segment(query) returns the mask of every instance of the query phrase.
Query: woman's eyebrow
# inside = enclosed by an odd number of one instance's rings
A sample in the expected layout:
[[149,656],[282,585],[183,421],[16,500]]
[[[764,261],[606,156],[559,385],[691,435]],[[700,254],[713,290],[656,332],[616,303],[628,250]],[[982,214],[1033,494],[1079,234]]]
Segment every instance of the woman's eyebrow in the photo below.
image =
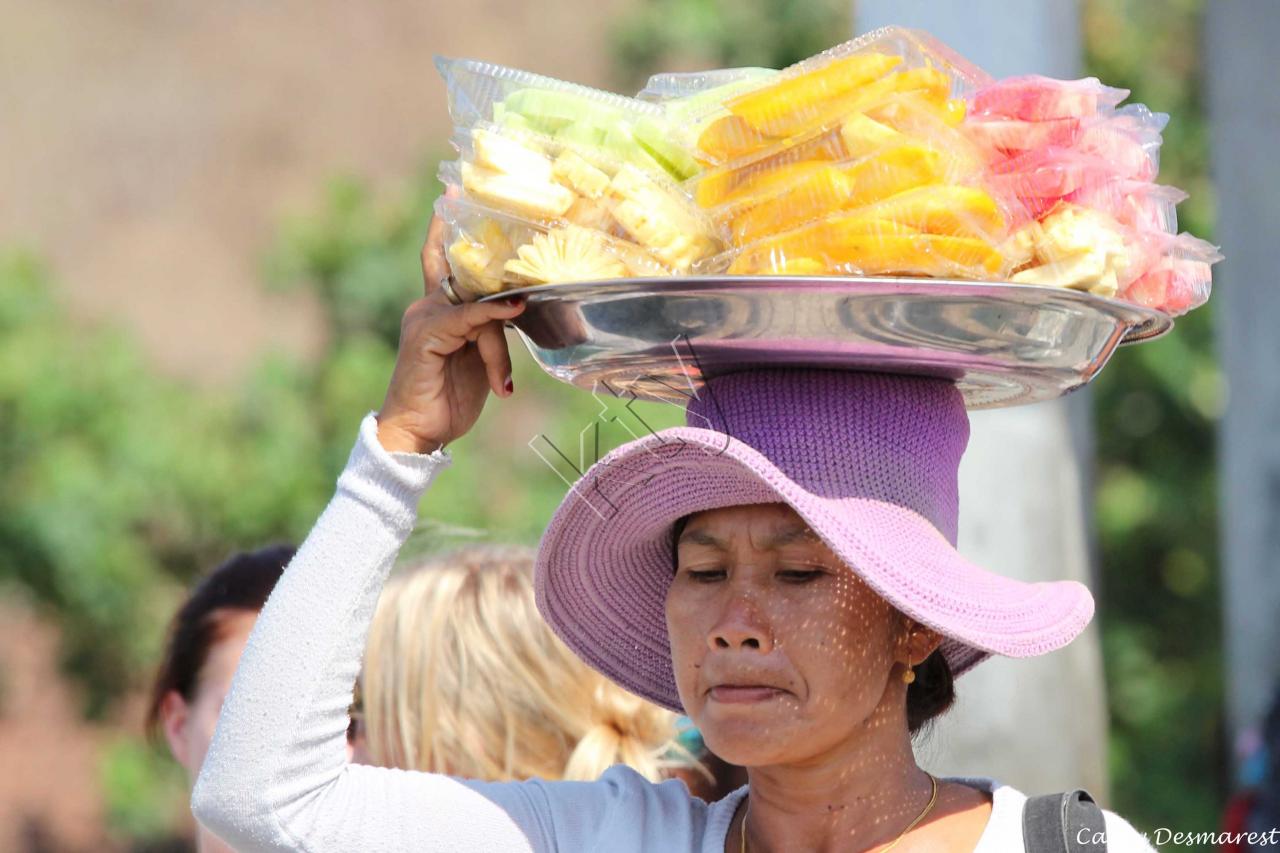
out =
[[[773,550],[800,540],[819,542],[819,537],[808,527],[804,525],[794,525],[779,532],[766,539],[761,550]],[[683,532],[678,542],[696,545],[702,545],[716,548],[725,551],[727,547],[724,541],[704,531],[697,530]]]

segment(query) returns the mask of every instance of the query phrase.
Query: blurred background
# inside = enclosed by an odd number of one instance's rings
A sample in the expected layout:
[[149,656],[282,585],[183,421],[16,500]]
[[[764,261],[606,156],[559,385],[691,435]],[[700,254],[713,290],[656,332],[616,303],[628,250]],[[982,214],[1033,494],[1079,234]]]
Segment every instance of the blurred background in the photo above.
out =
[[[141,737],[142,698],[169,617],[189,582],[238,548],[303,537],[328,498],[363,413],[379,405],[394,356],[401,310],[422,290],[418,257],[451,127],[432,54],[474,57],[631,93],[654,71],[737,65],[783,66],[847,38],[855,15],[845,0],[604,0],[589,3],[480,0],[467,4],[282,0],[273,3],[46,0],[0,0],[0,200],[0,659],[0,850],[183,850],[191,833],[184,781],[175,764]],[[1094,386],[1091,489],[1108,717],[1109,805],[1140,827],[1214,828],[1234,784],[1233,739],[1227,719],[1215,435],[1228,398],[1213,339],[1213,300],[1161,341],[1121,351]],[[576,472],[549,468],[530,447],[540,441],[573,450],[599,407],[590,396],[544,377],[513,337],[516,397],[490,407],[422,508],[430,522],[533,543]],[[1165,134],[1160,179],[1192,193],[1179,212],[1183,229],[1216,243],[1202,56],[1205,9],[1201,0],[1086,0],[1080,4],[1084,70],[1173,118]],[[617,423],[597,422],[601,453],[645,428],[620,409]],[[680,422],[680,412],[656,405],[640,408],[651,428]]]

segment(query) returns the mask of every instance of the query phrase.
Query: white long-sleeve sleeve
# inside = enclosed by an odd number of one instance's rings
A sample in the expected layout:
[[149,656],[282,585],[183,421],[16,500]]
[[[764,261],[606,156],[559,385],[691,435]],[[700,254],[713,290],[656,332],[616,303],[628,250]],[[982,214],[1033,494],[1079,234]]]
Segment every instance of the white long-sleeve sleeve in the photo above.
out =
[[199,821],[239,850],[372,851],[378,850],[461,851],[639,850],[644,837],[676,844],[662,849],[701,850],[707,808],[675,781],[653,786],[628,768],[612,768],[596,783],[542,782],[490,783],[459,780],[440,775],[346,764],[347,711],[377,599],[399,550],[413,528],[421,495],[451,460],[445,450],[429,455],[387,453],[378,442],[372,413],[362,423],[358,439],[332,499],[281,578],[256,623],[220,715],[216,733],[192,794],[192,808]]

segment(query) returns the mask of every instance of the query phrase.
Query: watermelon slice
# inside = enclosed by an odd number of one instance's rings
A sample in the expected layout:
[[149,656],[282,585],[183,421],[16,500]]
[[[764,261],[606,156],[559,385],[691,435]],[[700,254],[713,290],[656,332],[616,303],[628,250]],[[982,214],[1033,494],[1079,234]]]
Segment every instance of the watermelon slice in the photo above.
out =
[[1129,90],[1104,86],[1096,77],[1077,80],[1061,80],[1035,75],[1006,78],[974,93],[972,113],[999,116],[1027,121],[1039,121],[1096,115],[1099,111],[1113,108],[1129,95]]
[[1074,144],[1079,136],[1081,127],[1080,119],[1073,117],[1040,121],[1028,121],[997,116],[969,116],[962,125],[964,132],[979,145],[991,151],[997,156],[1014,156],[1048,146],[1068,147]]

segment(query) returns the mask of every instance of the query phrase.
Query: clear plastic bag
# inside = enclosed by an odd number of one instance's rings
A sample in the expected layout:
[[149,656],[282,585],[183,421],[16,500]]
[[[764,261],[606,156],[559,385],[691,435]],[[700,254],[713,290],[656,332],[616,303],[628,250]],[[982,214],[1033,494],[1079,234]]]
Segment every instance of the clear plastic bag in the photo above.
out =
[[990,77],[930,36],[903,28],[885,28],[838,46],[781,71],[778,75],[709,109],[705,115],[691,115],[689,126],[698,159],[709,165],[723,165],[746,157],[775,151],[783,145],[796,144],[836,126],[846,116],[903,93],[913,92],[962,117],[964,105],[948,105],[953,100],[990,81]]
[[[1009,266],[999,249],[988,240],[964,234],[965,219],[946,204],[934,206],[932,218],[922,214],[912,226],[904,215],[897,219],[882,218],[876,214],[888,214],[890,205],[905,203],[903,199],[892,199],[866,209],[835,214],[791,231],[769,237],[729,253],[728,273],[746,275],[845,275],[890,276],[898,275],[987,280],[998,280],[1005,275]],[[932,233],[924,228],[954,233]]]
[[1033,151],[990,165],[989,183],[1002,197],[1019,199],[1028,216],[1038,220],[1058,204],[1083,191],[1126,179],[1149,180],[1147,168],[1129,168],[1135,165],[1114,161],[1093,153],[1088,153],[1072,148],[1047,147]]
[[1116,297],[1176,314],[1190,309],[1206,300],[1211,279],[1208,267],[1222,258],[1215,247],[1188,234],[1173,234],[1164,230],[1128,225],[1099,209],[1063,203],[1041,221],[1029,223],[1013,235],[1005,249],[1017,268],[1010,278],[1013,282],[1080,289],[1106,297]]
[[1187,193],[1177,188],[1138,180],[1118,179],[1098,185],[1083,187],[1063,198],[1064,202],[1102,211],[1113,217],[1122,225],[1142,231],[1156,231],[1173,234],[1178,230],[1176,206],[1188,197]]
[[653,256],[630,243],[610,237],[599,231],[570,224],[549,225],[496,211],[464,199],[443,197],[436,202],[436,213],[445,223],[446,259],[463,298],[473,299],[510,289],[532,285],[671,275],[672,271]]
[[971,96],[971,114],[979,116],[998,116],[1007,119],[1035,122],[1060,119],[1089,117],[1114,108],[1130,95],[1129,90],[1105,86],[1095,77],[1073,80],[1062,80],[1036,75],[1026,75],[1002,79],[979,88]]
[[1184,233],[1176,236],[1154,263],[1124,288],[1120,295],[1126,301],[1160,310],[1172,316],[1179,316],[1205,303],[1209,298],[1212,287],[1211,265],[1223,259],[1216,246]]
[[490,122],[595,149],[650,172],[665,174],[678,182],[689,179],[701,169],[660,105],[491,63],[436,57],[436,65],[445,80],[450,113],[456,126],[463,129]]
[[696,264],[723,251],[726,244],[716,223],[700,211],[685,191],[663,176],[650,174],[588,146],[548,138],[543,135],[485,123],[455,133],[454,142],[462,160],[441,165],[441,181],[460,185],[467,196],[491,208],[534,221],[573,224],[603,232],[607,236],[628,240],[657,257],[676,272],[687,272]]
[[760,67],[740,67],[704,71],[660,73],[651,76],[636,97],[640,100],[661,103],[683,100],[706,94],[719,94],[726,97],[754,87],[778,74],[778,70]]
[[743,246],[767,236],[800,227],[820,217],[869,205],[914,188],[929,185],[961,185],[983,189],[984,165],[980,153],[965,137],[927,106],[910,96],[902,96],[866,112],[847,115],[840,125],[824,134],[770,155],[710,170],[695,181],[694,197],[728,232],[735,245]]

